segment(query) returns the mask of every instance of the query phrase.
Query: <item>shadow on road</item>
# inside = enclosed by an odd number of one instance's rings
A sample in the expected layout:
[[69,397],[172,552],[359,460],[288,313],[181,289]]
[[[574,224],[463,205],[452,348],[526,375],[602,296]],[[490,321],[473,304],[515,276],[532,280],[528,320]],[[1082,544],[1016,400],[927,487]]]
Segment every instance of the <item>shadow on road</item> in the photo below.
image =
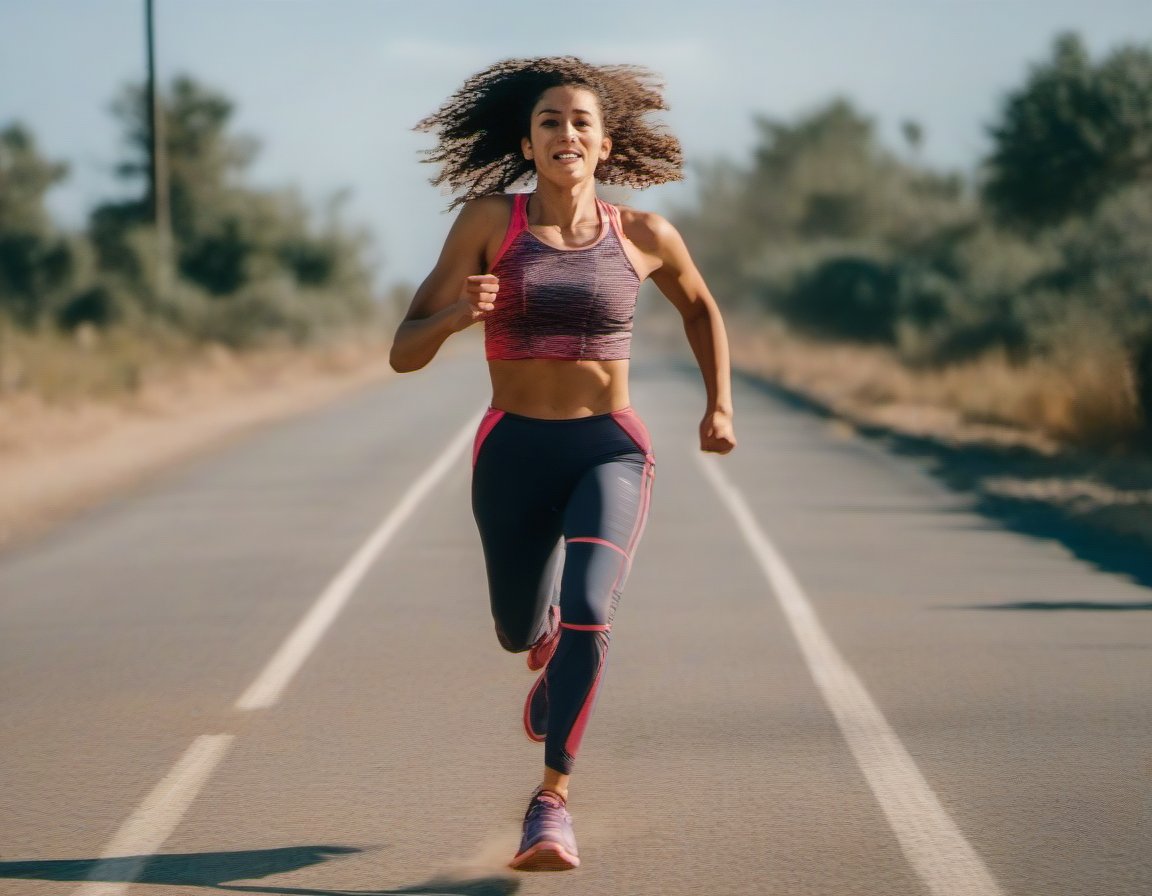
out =
[[1152,611],[1152,602],[1106,602],[1078,601],[1058,602],[1031,601],[994,604],[974,604],[955,607],[952,609],[970,609],[993,610],[1030,611]]
[[89,859],[23,861],[0,862],[0,879],[14,879],[80,882],[89,880],[209,888],[230,892],[269,894],[284,896],[509,896],[518,890],[521,882],[510,876],[489,876],[464,880],[440,878],[400,889],[363,890],[302,888],[283,886],[259,886],[228,883],[237,880],[247,880],[285,873],[325,862],[335,857],[363,852],[357,847],[318,845],[228,852],[128,856],[109,860]]
[[[1139,497],[1152,493],[1152,465],[1071,453],[1050,457],[1020,446],[954,445],[937,438],[903,434],[878,425],[849,421],[858,433],[884,446],[891,453],[919,461],[929,473],[954,491],[973,498],[971,510],[1014,532],[1063,544],[1073,555],[1105,572],[1123,575],[1139,585],[1152,588],[1152,555],[1147,538],[1135,534],[1148,528],[1136,519],[1150,512],[1143,497],[1139,502],[1099,502],[1088,499],[1056,500],[1043,497],[1055,482],[1078,486],[1085,482],[1099,486],[1100,492]],[[804,395],[745,372],[734,371],[734,381],[799,410],[828,419],[839,419],[831,410]],[[979,608],[1027,610],[1150,610],[1152,603],[1115,604],[1079,602],[1072,604],[1003,604]],[[1015,486],[1009,494],[994,487],[1006,481]],[[696,372],[687,365],[682,365],[686,376]]]

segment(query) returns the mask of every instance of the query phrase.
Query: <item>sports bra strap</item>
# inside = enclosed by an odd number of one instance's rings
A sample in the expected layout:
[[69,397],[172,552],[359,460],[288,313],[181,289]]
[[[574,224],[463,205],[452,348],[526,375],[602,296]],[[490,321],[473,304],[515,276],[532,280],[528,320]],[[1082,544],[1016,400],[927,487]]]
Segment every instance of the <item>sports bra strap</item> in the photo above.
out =
[[618,207],[603,200],[598,199],[601,209],[606,213],[611,225],[622,245],[626,244]]
[[527,218],[526,211],[528,194],[524,193],[513,194],[512,210],[508,227],[505,236],[499,249],[489,266],[490,271],[494,269],[509,247],[518,235],[527,228]]
[[[501,245],[490,265],[489,270],[494,269],[518,235],[528,227],[527,212],[529,193],[515,193],[513,197],[512,208],[508,227]],[[623,246],[626,241],[618,208],[604,200],[596,198],[602,216],[606,216],[617,237]]]
[[527,217],[527,207],[530,194],[526,193],[516,193],[514,197],[511,224],[517,231],[527,228],[528,224]]

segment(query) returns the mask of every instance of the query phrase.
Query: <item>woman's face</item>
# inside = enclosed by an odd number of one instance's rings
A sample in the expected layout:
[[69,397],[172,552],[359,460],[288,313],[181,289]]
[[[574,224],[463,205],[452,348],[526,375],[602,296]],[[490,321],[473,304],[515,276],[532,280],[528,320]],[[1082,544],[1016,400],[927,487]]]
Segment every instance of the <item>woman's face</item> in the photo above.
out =
[[531,112],[530,137],[522,139],[522,150],[526,159],[534,161],[539,175],[560,183],[593,178],[598,162],[608,159],[612,141],[604,132],[599,102],[595,94],[586,88],[577,86],[561,86],[548,89],[541,96]]

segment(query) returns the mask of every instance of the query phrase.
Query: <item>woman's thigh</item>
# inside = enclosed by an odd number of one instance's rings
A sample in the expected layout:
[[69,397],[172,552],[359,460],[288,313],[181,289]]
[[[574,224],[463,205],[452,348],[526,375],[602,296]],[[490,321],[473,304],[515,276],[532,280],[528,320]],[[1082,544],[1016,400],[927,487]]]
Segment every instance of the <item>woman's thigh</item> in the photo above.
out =
[[630,453],[597,465],[586,472],[574,489],[565,510],[563,532],[567,548],[561,591],[561,615],[564,622],[578,625],[610,625],[646,521],[652,480],[650,463],[639,453]]
[[507,650],[526,650],[539,633],[551,599],[563,553],[562,535],[563,503],[555,493],[555,487],[542,480],[539,471],[486,446],[474,469],[472,487],[473,511],[483,548],[491,608],[500,642]]

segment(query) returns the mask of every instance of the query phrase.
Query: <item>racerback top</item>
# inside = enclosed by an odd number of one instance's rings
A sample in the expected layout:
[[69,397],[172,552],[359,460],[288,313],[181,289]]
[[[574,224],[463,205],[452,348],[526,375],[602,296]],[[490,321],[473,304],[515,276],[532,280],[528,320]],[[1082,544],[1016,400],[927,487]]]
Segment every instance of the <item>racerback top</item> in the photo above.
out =
[[636,300],[641,280],[625,253],[618,208],[596,199],[602,227],[598,239],[588,246],[564,250],[545,243],[529,231],[526,212],[528,194],[515,194],[509,228],[490,271],[500,279],[494,310],[485,320],[485,347],[487,360],[546,359],[577,360],[613,360],[628,359]]

